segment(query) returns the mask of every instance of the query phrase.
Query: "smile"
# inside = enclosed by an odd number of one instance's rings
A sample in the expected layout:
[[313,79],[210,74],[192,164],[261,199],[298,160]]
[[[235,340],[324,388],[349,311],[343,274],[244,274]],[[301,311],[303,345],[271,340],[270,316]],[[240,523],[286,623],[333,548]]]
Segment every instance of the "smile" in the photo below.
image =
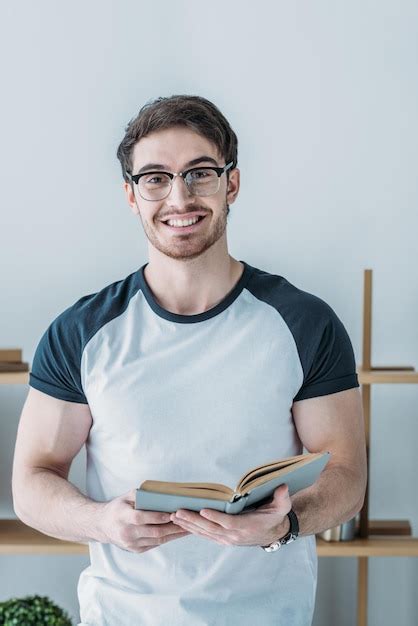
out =
[[207,216],[201,217],[200,215],[196,223],[189,225],[184,226],[180,225],[176,226],[171,226],[166,222],[162,222],[167,228],[174,232],[180,233],[181,232],[186,234],[187,233],[192,232],[199,229],[201,224]]

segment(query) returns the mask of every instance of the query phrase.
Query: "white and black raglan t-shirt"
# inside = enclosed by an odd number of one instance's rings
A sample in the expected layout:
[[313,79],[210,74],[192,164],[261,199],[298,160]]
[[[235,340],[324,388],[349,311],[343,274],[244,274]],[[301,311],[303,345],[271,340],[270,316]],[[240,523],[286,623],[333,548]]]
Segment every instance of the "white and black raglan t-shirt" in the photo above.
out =
[[[330,306],[318,297],[301,290],[279,275],[271,274],[241,261],[245,270],[235,286],[218,305],[201,314],[179,316],[159,306],[143,276],[146,264],[129,276],[75,302],[53,321],[38,344],[30,376],[30,386],[64,401],[88,403],[93,420],[86,446],[87,458],[87,496],[97,501],[108,501],[140,485],[145,480],[222,483],[232,488],[249,468],[304,451],[292,418],[292,402],[358,387],[353,348],[344,326]],[[89,542],[91,564],[81,574],[78,586],[81,624],[88,626],[198,626],[311,625],[314,608],[317,578],[317,556],[314,536],[305,536],[270,555],[256,546],[225,546],[195,535],[189,535],[138,554],[107,544]]]

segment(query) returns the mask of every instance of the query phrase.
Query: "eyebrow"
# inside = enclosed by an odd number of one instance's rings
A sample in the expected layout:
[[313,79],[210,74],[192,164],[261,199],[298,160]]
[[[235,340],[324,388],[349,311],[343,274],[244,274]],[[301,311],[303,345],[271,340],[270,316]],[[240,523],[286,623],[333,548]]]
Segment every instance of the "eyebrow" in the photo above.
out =
[[[203,155],[190,161],[185,164],[183,169],[186,168],[191,167],[198,164],[202,162],[209,162],[213,164],[218,167],[218,164],[216,160],[209,156]],[[147,163],[138,170],[137,174],[139,174],[149,170],[164,170],[166,171],[170,169],[167,165],[155,163]]]

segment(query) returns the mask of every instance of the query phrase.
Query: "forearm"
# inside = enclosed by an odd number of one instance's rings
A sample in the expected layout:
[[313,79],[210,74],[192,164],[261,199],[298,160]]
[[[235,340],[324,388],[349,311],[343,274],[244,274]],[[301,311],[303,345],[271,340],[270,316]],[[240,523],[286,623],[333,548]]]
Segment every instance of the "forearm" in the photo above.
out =
[[364,480],[360,475],[344,466],[329,464],[324,470],[318,480],[313,486],[298,493],[291,497],[292,507],[298,517],[300,530],[299,535],[312,535],[334,527],[353,518],[361,508],[363,503],[365,490]]
[[39,470],[28,471],[25,476],[13,490],[15,512],[24,523],[48,535],[64,540],[85,543],[91,541],[105,542],[106,540],[99,524],[102,510],[105,504],[90,499],[83,495],[74,485],[64,478],[49,470]]

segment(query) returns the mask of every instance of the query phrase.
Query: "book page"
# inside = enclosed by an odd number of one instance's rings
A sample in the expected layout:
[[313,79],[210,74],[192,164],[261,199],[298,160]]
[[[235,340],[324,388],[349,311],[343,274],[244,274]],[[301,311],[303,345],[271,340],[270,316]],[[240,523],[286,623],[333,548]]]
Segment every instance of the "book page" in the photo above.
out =
[[289,465],[302,459],[306,458],[307,454],[303,454],[290,457],[284,459],[280,459],[261,465],[252,468],[243,475],[240,479],[238,483],[238,487],[250,480],[258,476],[264,475],[264,474]]
[[301,466],[311,462],[322,455],[322,453],[310,453],[287,458],[289,459],[270,464],[266,466],[260,466],[245,475],[238,485],[236,491],[241,493],[250,490],[255,487],[266,482],[275,477],[282,475],[284,476],[297,466]]
[[141,490],[175,495],[183,495],[208,498],[224,500],[229,501],[234,492],[228,487],[224,485],[216,483],[199,483],[177,482],[146,480],[140,486]]

